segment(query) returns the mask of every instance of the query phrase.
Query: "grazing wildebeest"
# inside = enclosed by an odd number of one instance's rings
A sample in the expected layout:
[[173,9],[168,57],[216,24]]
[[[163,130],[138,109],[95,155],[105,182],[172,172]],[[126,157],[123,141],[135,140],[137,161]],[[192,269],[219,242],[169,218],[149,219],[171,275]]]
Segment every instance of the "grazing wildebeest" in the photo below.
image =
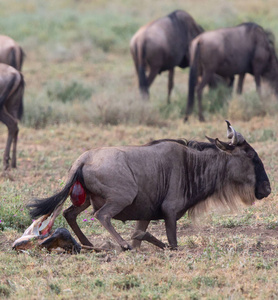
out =
[[[235,27],[219,29],[214,31],[206,32],[202,33],[192,41],[190,48],[190,72],[189,77],[188,100],[185,119],[186,121],[193,108],[195,88],[196,84],[196,88],[198,100],[199,116],[200,121],[204,121],[202,109],[202,92],[204,87],[210,80],[214,73],[226,78],[233,78],[234,74],[239,74],[239,80],[237,92],[241,94],[245,72],[254,75],[257,90],[260,94],[261,77],[267,81],[273,87],[276,94],[278,95],[278,62],[273,41],[269,37],[271,36],[262,27],[254,23],[244,23]],[[202,74],[202,80],[197,84],[197,79]]]
[[[149,88],[156,76],[164,71],[169,71],[168,84],[168,104],[170,101],[170,96],[174,83],[174,69],[177,65],[181,68],[185,68],[189,66],[189,45],[192,39],[203,31],[202,27],[196,23],[194,19],[186,12],[181,10],[176,10],[168,15],[150,23],[140,28],[131,39],[130,44],[130,49],[134,62],[139,82],[140,92],[144,99],[149,99]],[[148,76],[146,76],[146,70],[150,70]]]
[[4,63],[9,65],[20,71],[22,70],[22,67],[25,55],[22,49],[13,39],[9,37],[4,35],[0,35],[0,63]]
[[[215,202],[218,206],[222,204],[230,207],[237,206],[239,201],[250,205],[257,199],[261,199],[268,196],[271,191],[270,184],[262,162],[256,152],[245,140],[242,135],[234,130],[227,121],[230,143],[225,143],[218,140],[210,139],[213,143],[189,143],[179,140],[162,140],[154,141],[142,146],[103,147],[90,150],[82,154],[74,163],[70,169],[65,187],[58,193],[48,198],[40,200],[36,199],[28,205],[32,218],[51,213],[61,207],[70,194],[75,203],[64,211],[64,216],[82,244],[91,246],[92,245],[82,232],[76,222],[76,217],[91,204],[94,208],[95,216],[124,250],[131,249],[130,245],[124,240],[111,224],[111,218],[124,221],[129,220],[139,220],[135,230],[140,230],[139,235],[136,233],[132,238],[151,240],[149,235],[142,237],[141,233],[145,231],[150,220],[164,219],[169,246],[174,250],[177,246],[176,223],[188,210],[191,216],[205,209],[206,205]],[[155,239],[155,244],[164,249],[165,244]]]
[[17,70],[9,65],[0,63],[0,119],[8,128],[8,137],[4,153],[3,161],[4,169],[8,169],[9,165],[10,155],[10,150],[12,143],[13,145],[12,160],[11,165],[14,169],[16,166],[16,151],[18,132],[18,122],[21,118],[23,113],[23,104],[24,82],[23,75]]

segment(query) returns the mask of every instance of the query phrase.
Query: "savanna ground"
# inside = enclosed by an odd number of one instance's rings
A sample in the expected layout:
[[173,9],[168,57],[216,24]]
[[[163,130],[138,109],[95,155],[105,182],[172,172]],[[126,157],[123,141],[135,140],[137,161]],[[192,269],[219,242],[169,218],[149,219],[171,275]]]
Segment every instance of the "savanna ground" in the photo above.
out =
[[[188,71],[176,70],[175,85],[170,106],[166,105],[167,73],[160,75],[151,88],[151,98],[149,103],[143,103],[139,97],[133,64],[129,53],[128,44],[131,37],[140,26],[178,8],[186,10],[207,30],[238,24],[245,21],[254,21],[271,30],[278,37],[278,9],[276,1],[227,1],[209,0],[204,3],[199,1],[151,1],[143,0],[139,2],[119,0],[111,1],[39,1],[31,0],[21,1],[11,0],[0,3],[0,33],[13,37],[25,49],[26,57],[23,72],[26,82],[24,118],[20,125],[18,149],[18,168],[1,175],[0,181],[0,298],[19,299],[255,299],[278,299],[278,257],[277,253],[278,235],[278,205],[277,190],[278,168],[277,127],[278,103],[265,84],[263,102],[255,94],[252,76],[246,79],[243,96],[233,95],[229,97],[224,87],[212,92],[206,92],[204,99],[207,123],[200,123],[194,114],[186,124],[182,122],[186,99]],[[116,250],[100,253],[82,251],[79,255],[50,253],[36,249],[18,255],[11,248],[12,244],[32,222],[25,207],[29,200],[36,196],[43,197],[51,194],[60,189],[66,179],[67,171],[74,160],[90,147],[135,144],[143,144],[153,139],[164,138],[181,138],[204,140],[205,135],[226,140],[225,119],[229,119],[237,131],[241,132],[257,151],[262,159],[272,184],[272,193],[266,200],[258,201],[254,206],[240,211],[235,215],[209,215],[205,221],[195,224],[185,216],[178,222],[178,251],[160,250],[144,242],[140,251],[120,252]],[[81,228],[94,243],[113,242],[110,236],[94,218],[89,207],[78,219]],[[115,220],[115,225],[124,238],[129,239],[134,226],[133,222],[122,223]],[[162,221],[151,223],[150,231],[166,242],[164,225]],[[6,126],[0,124],[0,161],[1,165],[7,134]],[[55,227],[69,227],[60,215],[55,223]]]

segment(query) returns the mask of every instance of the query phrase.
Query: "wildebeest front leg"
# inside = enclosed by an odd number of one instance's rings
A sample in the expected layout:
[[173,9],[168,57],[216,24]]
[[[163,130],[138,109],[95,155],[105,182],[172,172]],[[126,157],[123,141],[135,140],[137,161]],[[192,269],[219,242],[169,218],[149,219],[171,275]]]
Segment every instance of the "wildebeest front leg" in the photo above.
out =
[[151,221],[142,220],[140,220],[136,222],[134,234],[132,236],[133,241],[132,242],[132,247],[135,248],[140,248],[142,240],[138,239],[135,239],[134,237],[138,231],[143,232],[145,232],[150,222]]
[[162,249],[163,249],[167,246],[163,242],[159,240],[151,234],[148,232],[138,230],[133,234],[132,239],[141,243],[141,241],[146,241]]
[[83,211],[90,206],[90,197],[88,196],[87,195],[85,203],[82,206],[78,207],[71,205],[73,206],[71,206],[63,212],[63,215],[66,219],[69,225],[72,229],[78,238],[81,243],[82,244],[88,246],[93,246],[92,244],[83,233],[78,225],[76,221],[77,216]]

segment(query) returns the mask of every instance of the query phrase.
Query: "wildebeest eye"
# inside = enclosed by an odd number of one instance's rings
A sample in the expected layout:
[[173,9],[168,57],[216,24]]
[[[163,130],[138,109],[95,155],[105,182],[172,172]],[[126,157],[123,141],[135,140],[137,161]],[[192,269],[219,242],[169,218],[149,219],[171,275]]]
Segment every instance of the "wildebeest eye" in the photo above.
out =
[[251,149],[248,149],[246,152],[248,158],[253,159],[255,157],[256,153],[256,152]]

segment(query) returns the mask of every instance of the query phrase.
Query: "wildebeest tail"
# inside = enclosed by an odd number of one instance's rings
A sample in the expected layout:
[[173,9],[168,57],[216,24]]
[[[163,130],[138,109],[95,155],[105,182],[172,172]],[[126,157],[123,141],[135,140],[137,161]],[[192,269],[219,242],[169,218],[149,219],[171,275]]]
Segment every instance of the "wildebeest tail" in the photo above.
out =
[[188,94],[187,113],[188,114],[190,114],[192,112],[194,104],[194,99],[195,87],[197,82],[198,72],[198,65],[200,49],[200,46],[199,42],[198,42],[195,50],[192,64],[190,67],[189,79]]
[[18,119],[21,120],[21,117],[22,119],[24,109],[23,104],[23,99],[25,84],[25,82],[22,74],[20,72],[20,83],[16,92],[18,97],[19,97],[20,105],[18,111]]
[[53,212],[57,206],[61,205],[65,202],[69,195],[72,187],[75,182],[78,181],[83,185],[81,186],[85,186],[83,177],[82,170],[84,164],[81,164],[77,169],[73,176],[69,179],[64,187],[61,191],[54,195],[50,197],[42,199],[34,199],[31,203],[27,205],[28,210],[29,209],[31,217],[34,218],[44,215],[49,214]]
[[136,55],[138,71],[139,85],[140,90],[143,94],[147,94],[148,92],[148,84],[146,76],[145,66],[145,62],[146,50],[145,43],[143,43],[142,47],[139,47],[139,50],[136,44]]
[[12,79],[10,80],[5,89],[3,93],[0,97],[0,111],[1,111],[3,106],[4,106],[5,101],[10,93],[15,83],[16,79],[16,75],[13,75]]
[[9,59],[9,64],[16,69],[18,69],[16,58],[16,49],[13,47],[10,52],[9,56],[10,60]]
[[24,63],[25,54],[22,48],[20,46],[20,56],[18,70],[21,71],[22,69],[23,61]]

